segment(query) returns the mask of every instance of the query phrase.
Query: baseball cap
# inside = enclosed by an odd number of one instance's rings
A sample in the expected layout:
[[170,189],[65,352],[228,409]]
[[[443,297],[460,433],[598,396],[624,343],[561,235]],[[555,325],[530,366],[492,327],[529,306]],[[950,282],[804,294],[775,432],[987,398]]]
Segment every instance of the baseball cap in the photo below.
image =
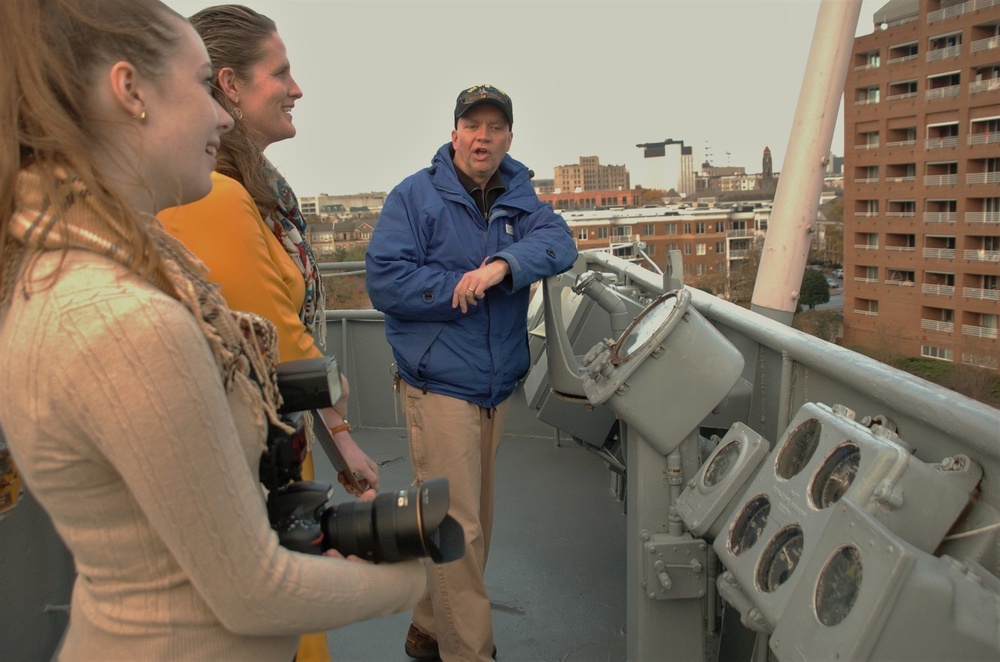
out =
[[457,120],[471,108],[482,103],[488,103],[496,106],[502,110],[511,128],[513,123],[513,113],[511,100],[507,94],[498,88],[488,84],[481,84],[462,91],[458,96],[455,111],[455,121],[457,127]]

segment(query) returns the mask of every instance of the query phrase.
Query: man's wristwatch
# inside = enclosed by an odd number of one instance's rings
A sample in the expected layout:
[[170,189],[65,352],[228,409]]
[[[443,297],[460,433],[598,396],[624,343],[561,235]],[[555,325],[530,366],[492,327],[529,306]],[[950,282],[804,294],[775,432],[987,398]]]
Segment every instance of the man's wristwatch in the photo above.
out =
[[351,432],[352,427],[345,417],[341,424],[334,426],[329,429],[331,436],[343,431]]

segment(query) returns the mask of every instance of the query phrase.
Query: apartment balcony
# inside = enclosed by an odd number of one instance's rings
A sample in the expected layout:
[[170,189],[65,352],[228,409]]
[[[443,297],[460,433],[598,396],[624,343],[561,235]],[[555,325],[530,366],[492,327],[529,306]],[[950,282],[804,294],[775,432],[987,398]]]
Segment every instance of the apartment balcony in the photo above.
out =
[[971,52],[973,53],[981,51],[994,49],[1000,47],[1000,36],[996,36],[974,41],[971,44]]
[[966,287],[963,290],[963,298],[981,300],[1000,301],[1000,290]]
[[955,223],[957,220],[957,212],[923,212],[923,222],[928,223]]
[[930,259],[954,259],[956,256],[956,249],[944,248],[925,248],[923,250],[923,257]]
[[958,180],[958,174],[946,174],[944,175],[925,175],[923,179],[923,184],[926,186],[951,185],[957,184]]
[[855,100],[854,105],[859,106],[875,105],[879,103],[879,99],[870,99],[867,98],[863,99]]
[[994,223],[992,224],[1000,223],[1000,212],[965,212],[965,222],[970,223]]
[[967,145],[974,145],[1000,143],[1000,132],[986,132],[982,133],[970,133],[967,138]]
[[927,19],[928,24],[955,17],[960,16],[966,13],[990,7],[1000,3],[1000,0],[970,0],[967,2],[940,9],[932,12],[928,12]]
[[904,176],[900,177],[886,177],[886,183],[897,183],[914,182],[917,178],[914,176]]
[[949,98],[959,96],[961,89],[961,85],[952,85],[928,90],[925,93],[925,99],[929,101],[933,100]]
[[875,284],[879,283],[878,278],[871,278],[855,277],[853,282],[862,283]]
[[938,285],[927,284],[922,284],[922,294],[946,296],[954,296],[955,286]]
[[926,62],[934,62],[958,56],[961,54],[961,45],[948,46],[949,47],[932,50],[927,52],[926,57]]
[[990,172],[968,173],[966,176],[966,184],[1000,183],[1000,171],[994,171]]
[[732,229],[726,231],[727,238],[728,237],[738,238],[743,237],[752,237],[756,235],[756,231],[752,229]]
[[964,259],[968,261],[985,262],[1000,262],[1000,251],[971,249],[971,250],[964,250]]
[[855,309],[853,312],[857,315],[863,316],[878,317],[878,311],[874,311],[866,310]]
[[747,257],[751,252],[747,249],[739,249],[735,250],[729,250],[729,259],[743,259]]
[[857,150],[873,150],[879,148],[879,143],[866,143],[864,144],[857,144],[853,147]]
[[954,333],[954,322],[947,322],[925,319],[921,319],[921,329],[946,333]]
[[957,147],[959,144],[959,136],[948,136],[950,137],[936,138],[928,138],[925,142],[925,149],[937,149],[949,147]]
[[890,211],[886,213],[886,218],[910,218],[915,217],[916,213],[915,211]]
[[872,177],[868,178],[856,178],[853,182],[861,184],[876,183],[879,181],[879,177]]
[[992,79],[970,82],[968,88],[969,95],[1000,90],[1000,79],[996,78],[992,78]]
[[902,252],[915,252],[916,248],[912,246],[885,246],[885,251]]
[[863,212],[855,212],[854,216],[858,218],[876,218],[879,216],[879,212],[875,211],[867,211]]
[[878,250],[879,246],[878,245],[864,244],[854,244],[854,248],[858,250]]
[[915,92],[908,92],[904,93],[891,95],[887,95],[886,98],[887,101],[891,101],[902,100],[910,98],[914,98],[919,95]]
[[987,327],[971,325],[962,325],[962,334],[968,336],[973,337],[994,339],[998,339],[998,329],[994,327]]
[[886,146],[891,148],[894,147],[901,147],[912,146],[916,145],[916,139],[912,139],[912,140],[892,141],[886,143]]

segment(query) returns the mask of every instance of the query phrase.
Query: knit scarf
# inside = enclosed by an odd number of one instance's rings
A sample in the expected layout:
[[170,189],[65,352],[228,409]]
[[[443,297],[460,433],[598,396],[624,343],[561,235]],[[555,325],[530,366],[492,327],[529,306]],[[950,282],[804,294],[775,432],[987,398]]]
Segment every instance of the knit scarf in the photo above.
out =
[[304,237],[306,233],[306,224],[300,210],[297,198],[286,180],[265,157],[265,166],[272,183],[277,207],[265,220],[296,266],[302,274],[305,284],[305,294],[304,303],[300,312],[300,319],[321,349],[325,347],[326,328],[325,321],[325,292],[319,268],[311,249]]
[[[238,393],[256,412],[258,425],[268,420],[286,430],[277,413],[281,400],[276,381],[277,335],[275,327],[264,318],[250,313],[232,311],[227,307],[218,286],[206,279],[207,268],[178,241],[163,230],[151,215],[146,230],[158,260],[155,268],[146,280],[184,305],[196,320],[210,348],[226,391]],[[135,261],[128,247],[116,243],[128,225],[101,208],[78,179],[60,173],[59,194],[65,199],[66,205],[55,205],[44,196],[38,174],[29,169],[19,172],[17,187],[17,210],[11,220],[8,236],[2,251],[4,292],[0,292],[0,303],[5,303],[16,293],[15,278],[23,261],[46,251],[70,249],[89,250],[130,268]],[[28,298],[32,293],[26,281],[22,281],[20,294]]]

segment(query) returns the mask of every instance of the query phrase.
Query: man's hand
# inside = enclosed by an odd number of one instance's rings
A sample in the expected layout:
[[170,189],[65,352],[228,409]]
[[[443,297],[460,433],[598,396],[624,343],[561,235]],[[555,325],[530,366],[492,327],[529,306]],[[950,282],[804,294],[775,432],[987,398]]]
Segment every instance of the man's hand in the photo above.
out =
[[453,293],[452,308],[460,307],[463,314],[468,312],[468,305],[478,305],[478,300],[484,298],[486,290],[502,281],[510,272],[509,264],[504,260],[499,258],[488,264],[484,261],[478,269],[465,273],[457,284]]

